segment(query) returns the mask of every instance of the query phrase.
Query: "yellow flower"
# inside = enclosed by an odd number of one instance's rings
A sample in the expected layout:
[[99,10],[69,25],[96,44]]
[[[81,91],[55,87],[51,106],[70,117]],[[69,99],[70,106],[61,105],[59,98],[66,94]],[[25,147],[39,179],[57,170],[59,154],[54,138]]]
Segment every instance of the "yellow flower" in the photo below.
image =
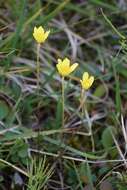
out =
[[78,65],[78,63],[75,63],[70,66],[70,60],[67,58],[66,58],[62,60],[60,59],[58,59],[58,64],[56,66],[60,75],[64,76],[63,77],[68,75],[75,70]]
[[89,73],[88,72],[84,72],[82,79],[81,81],[80,79],[81,84],[83,89],[88,90],[92,85],[94,81],[94,77],[93,76],[89,76]]
[[45,32],[42,26],[37,27],[39,28],[35,27],[34,28],[33,36],[37,42],[38,43],[44,43],[46,39],[47,39],[50,32],[50,30],[49,30]]

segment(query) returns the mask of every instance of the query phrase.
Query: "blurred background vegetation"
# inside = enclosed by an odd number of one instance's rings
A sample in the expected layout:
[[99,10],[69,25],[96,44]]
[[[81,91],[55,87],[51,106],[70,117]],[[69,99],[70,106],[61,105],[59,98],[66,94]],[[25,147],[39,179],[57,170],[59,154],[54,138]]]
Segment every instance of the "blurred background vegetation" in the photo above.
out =
[[[127,48],[126,44],[127,26],[127,4],[126,0],[38,0],[5,0],[0,0],[0,190],[20,190],[28,189],[33,187],[33,190],[45,189],[92,190],[96,189],[105,190],[127,190],[126,157],[127,147],[126,128],[127,100]],[[61,79],[56,70],[55,66],[59,57],[63,58],[68,57],[74,62],[78,62],[80,66],[76,72],[66,79],[65,84],[65,124],[64,143],[60,144],[61,118],[62,109],[61,106]],[[40,89],[38,94],[36,90],[36,44],[32,35],[34,26],[40,26],[41,24],[46,29],[52,30],[48,39],[41,47],[40,54],[41,71],[40,76]],[[95,76],[95,81],[93,86],[86,94],[87,100],[85,103],[86,110],[82,119],[79,109],[81,88],[77,79],[81,77],[84,70]],[[63,158],[59,157],[60,146],[63,147]],[[36,187],[34,180],[45,185]],[[87,134],[89,128],[92,132],[91,135]],[[51,167],[48,173],[47,164]],[[37,158],[39,158],[39,164]]]

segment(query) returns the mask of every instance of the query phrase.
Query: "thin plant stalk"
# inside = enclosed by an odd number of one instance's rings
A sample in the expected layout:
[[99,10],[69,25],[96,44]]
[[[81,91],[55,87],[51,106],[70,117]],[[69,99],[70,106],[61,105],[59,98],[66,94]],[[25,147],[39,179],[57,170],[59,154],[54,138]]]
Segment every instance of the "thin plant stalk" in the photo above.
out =
[[[36,67],[37,71],[37,92],[39,92],[39,88],[40,76],[40,63],[39,59],[40,55],[39,57],[40,51],[40,43],[38,43],[37,46],[37,63]],[[38,147],[37,147],[39,151],[39,147],[40,141],[39,139],[40,135],[40,127],[38,130]],[[38,162],[39,160],[39,154],[38,156]]]
[[62,131],[64,128],[64,77],[62,77]]
[[82,112],[82,116],[83,118],[84,108],[84,101],[85,103],[84,98],[84,89],[82,87],[81,94],[81,102],[80,103]]
[[[81,103],[80,101],[81,109],[82,118],[83,120],[84,111],[85,109],[85,114],[87,112],[86,105],[85,107],[85,102],[86,98],[84,98],[85,91],[82,87],[81,94]],[[91,137],[92,151],[93,153],[95,150],[95,145],[92,131],[92,126],[89,126],[89,132]]]
[[[64,118],[65,120],[64,115],[64,109],[65,105],[64,107],[65,102],[64,91],[64,77],[62,77],[61,91],[62,105],[62,123],[60,135],[61,143],[63,142],[63,131],[65,123],[63,122],[65,122]],[[61,145],[60,146],[61,148]]]
[[27,177],[29,177],[29,174],[20,168],[14,165],[7,161],[3,159],[0,159],[0,162],[7,165],[11,167],[22,174]]
[[[62,126],[60,136],[60,141],[61,139],[60,143],[60,147],[59,158],[59,163],[61,171],[63,171],[62,159],[63,153],[64,155],[64,150],[60,149],[62,148],[62,144],[64,141],[64,136],[63,131],[65,123],[63,122],[65,122],[64,118],[65,120],[64,115],[64,106],[65,102],[64,98],[65,100],[64,95],[64,76],[62,76],[62,87],[61,85],[62,89],[61,88],[62,92]],[[63,176],[63,172],[60,178],[62,190],[64,187],[64,180],[62,176]]]
[[40,63],[39,59],[40,49],[40,44],[38,42],[37,47],[37,66],[36,64],[37,68],[36,66],[37,72],[37,89],[39,89],[39,85],[40,77]]

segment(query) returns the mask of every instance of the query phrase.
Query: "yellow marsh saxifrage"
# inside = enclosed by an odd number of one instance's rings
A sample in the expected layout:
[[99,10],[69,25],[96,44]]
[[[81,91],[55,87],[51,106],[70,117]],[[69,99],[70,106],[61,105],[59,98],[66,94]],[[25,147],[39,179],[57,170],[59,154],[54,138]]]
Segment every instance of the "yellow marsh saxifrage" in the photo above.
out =
[[89,73],[88,72],[84,72],[82,79],[81,81],[80,79],[81,84],[83,89],[88,90],[92,85],[94,81],[94,76],[89,76]]
[[76,69],[78,65],[78,63],[73,63],[75,64],[70,65],[70,60],[67,58],[66,58],[62,60],[60,59],[58,59],[58,64],[56,66],[60,75],[63,76],[63,77],[68,75]]
[[39,43],[44,43],[47,38],[48,38],[50,31],[51,30],[49,30],[45,32],[43,27],[41,26],[37,27],[39,28],[35,27],[34,28],[33,36],[37,42],[37,43],[41,44]]

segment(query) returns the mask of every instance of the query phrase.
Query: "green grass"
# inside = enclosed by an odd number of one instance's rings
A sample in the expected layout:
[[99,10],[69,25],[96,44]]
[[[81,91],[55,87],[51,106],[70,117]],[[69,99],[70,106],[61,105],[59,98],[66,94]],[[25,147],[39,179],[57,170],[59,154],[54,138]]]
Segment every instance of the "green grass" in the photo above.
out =
[[[127,4],[125,0],[113,1],[99,0],[81,1],[77,0],[73,1],[65,0],[25,1],[7,0],[0,3],[0,92],[0,190],[16,190],[33,189],[31,190],[51,189],[92,190],[96,189],[101,190],[105,188],[113,190],[125,190],[127,185],[126,164],[124,158],[126,159],[126,118],[127,108],[126,104],[127,94],[127,47],[126,43],[127,29]],[[65,129],[62,128],[61,78],[56,69],[57,59],[67,57],[74,62],[79,63],[79,67],[75,72],[65,79]],[[34,26],[39,26],[39,24],[52,31],[47,41],[41,46],[40,55],[40,61],[41,65],[40,72],[40,88],[38,92],[36,88],[36,43],[32,35]],[[78,109],[80,105],[81,87],[78,81],[85,70],[95,77],[95,81],[93,85],[86,94],[85,111],[82,116],[81,110]],[[92,131],[95,147],[94,151],[92,146],[90,130]],[[62,129],[64,139],[62,143],[60,137]]]

